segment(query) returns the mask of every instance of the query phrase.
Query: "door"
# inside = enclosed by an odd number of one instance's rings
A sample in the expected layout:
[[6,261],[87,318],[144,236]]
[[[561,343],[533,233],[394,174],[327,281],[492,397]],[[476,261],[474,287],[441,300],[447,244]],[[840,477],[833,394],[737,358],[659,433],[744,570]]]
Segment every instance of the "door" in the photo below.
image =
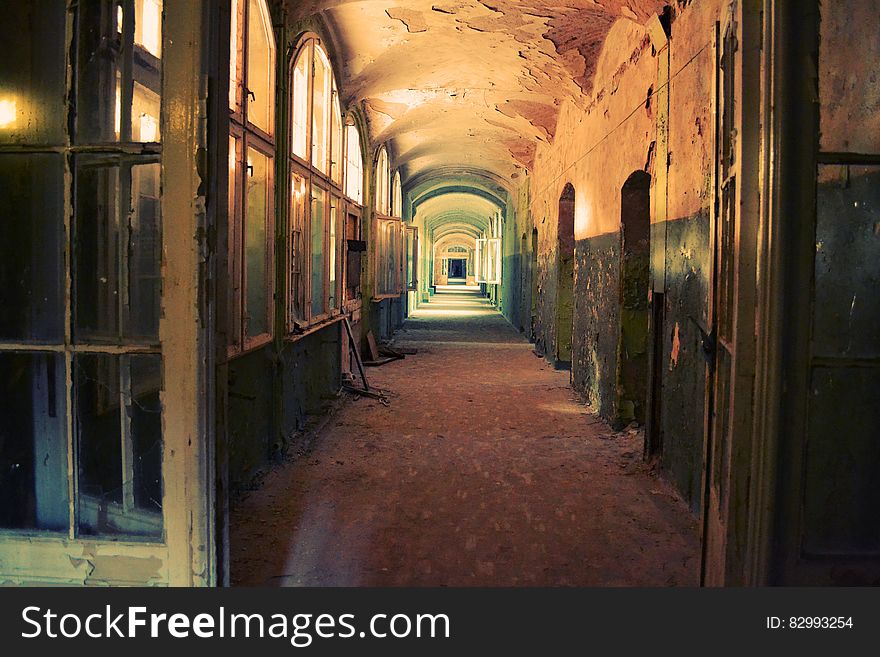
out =
[[[3,285],[0,330],[0,421],[2,425],[0,491],[0,580],[19,583],[208,585],[216,582],[212,520],[213,464],[208,446],[213,435],[207,383],[213,363],[210,332],[213,328],[204,290],[206,245],[199,242],[207,221],[197,202],[201,181],[196,153],[206,147],[200,134],[202,9],[190,3],[166,3],[163,26],[161,2],[109,2],[73,3],[43,3],[36,22],[34,3],[13,3],[5,13],[0,38],[31,33],[33,41],[11,54],[22,71],[20,88],[34,94],[44,93],[45,121],[23,120],[14,145],[0,134],[0,170],[5,183],[0,191],[0,214],[7,218],[4,238],[16,245],[0,265]],[[77,105],[76,119],[67,123],[63,103],[68,95]],[[180,121],[163,121],[163,106],[173,105]],[[165,144],[192,144],[191,148],[164,150]],[[32,20],[41,30],[28,31]]]
[[725,569],[724,554],[727,534],[726,515],[729,498],[728,479],[730,464],[730,407],[732,367],[735,356],[733,333],[734,291],[735,224],[737,219],[737,176],[739,169],[735,129],[736,43],[735,22],[729,16],[725,23],[716,25],[716,119],[715,196],[710,243],[713,259],[709,304],[709,331],[704,330],[704,347],[709,355],[704,426],[704,495],[702,504],[703,522],[703,582],[723,582]]

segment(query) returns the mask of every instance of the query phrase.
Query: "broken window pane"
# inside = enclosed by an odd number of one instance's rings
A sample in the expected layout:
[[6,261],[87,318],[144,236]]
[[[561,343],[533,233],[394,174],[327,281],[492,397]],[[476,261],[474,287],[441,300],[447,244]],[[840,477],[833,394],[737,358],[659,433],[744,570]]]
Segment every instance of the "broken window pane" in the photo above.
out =
[[61,355],[45,353],[0,353],[0,528],[67,531],[69,524],[69,504],[67,471],[66,398],[66,381],[64,359]]
[[251,338],[270,333],[269,290],[270,282],[269,240],[270,236],[269,227],[269,192],[270,158],[256,150],[248,147],[248,174],[246,180],[247,187],[245,223],[246,309],[247,316],[246,329],[247,336]]
[[161,386],[161,355],[129,355],[81,354],[75,357],[75,420],[78,442],[78,471],[79,475],[78,528],[82,535],[122,535],[161,538],[163,532],[162,513],[162,482],[161,461],[162,449],[160,392]]
[[250,0],[248,8],[248,29],[247,94],[248,98],[247,109],[249,121],[268,134],[273,134],[275,87],[274,83],[275,53],[274,38],[271,19],[264,0]]
[[77,5],[77,77],[76,134],[78,143],[127,142],[160,142],[161,69],[162,35],[161,30],[162,0],[135,0],[134,15],[126,14],[127,3],[120,4],[99,0],[85,0]]
[[4,249],[0,264],[0,339],[28,342],[60,342],[63,338],[63,319],[62,274],[64,246],[63,209],[63,161],[60,155],[1,155],[0,160],[0,227],[0,243],[16,247]]
[[66,73],[65,50],[66,10],[65,3],[49,0],[33,0],[26,2],[3,2],[3,16],[0,22],[0,41],[3,45],[3,55],[0,59],[0,143],[38,143],[59,144],[63,142],[65,131],[65,103]]
[[127,168],[83,159],[76,173],[76,214],[74,222],[74,336],[77,341],[119,342],[125,338],[154,343],[158,341],[161,283],[161,221],[159,196],[160,164],[153,163]]

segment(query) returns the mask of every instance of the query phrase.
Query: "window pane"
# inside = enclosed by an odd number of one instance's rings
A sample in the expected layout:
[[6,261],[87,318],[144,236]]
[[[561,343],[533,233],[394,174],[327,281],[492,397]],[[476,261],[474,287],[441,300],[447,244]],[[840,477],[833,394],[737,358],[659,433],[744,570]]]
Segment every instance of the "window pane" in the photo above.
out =
[[294,154],[304,159],[308,158],[307,147],[307,131],[309,100],[308,95],[308,81],[311,68],[312,47],[310,43],[302,51],[293,72],[292,96],[292,120],[293,124],[292,131],[292,150]]
[[247,202],[245,220],[245,239],[246,293],[245,307],[246,317],[246,335],[251,338],[270,333],[269,290],[270,281],[269,274],[269,190],[270,158],[249,147],[248,151]]
[[76,137],[78,143],[123,142],[158,142],[160,138],[162,11],[161,0],[135,0],[133,17],[120,10],[127,2],[110,12],[112,5],[106,2],[82,2],[78,4],[77,81]]
[[346,192],[348,197],[359,204],[363,204],[363,196],[362,192],[363,184],[363,165],[362,154],[358,129],[355,125],[351,125],[346,128],[347,140],[347,151]]
[[135,12],[136,16],[135,27],[135,44],[156,58],[161,58],[162,35],[161,34],[162,0],[135,0]]
[[157,355],[139,355],[121,356],[96,354],[75,356],[76,427],[78,440],[79,503],[78,507],[79,533],[91,535],[128,535],[160,538],[162,534],[162,448],[160,395],[161,383],[161,357]]
[[154,163],[132,168],[132,199],[127,251],[129,260],[128,297],[125,307],[127,318],[126,335],[156,340],[158,336],[161,307],[161,264],[162,260],[160,186],[160,164]]
[[376,178],[376,202],[375,207],[378,212],[386,215],[390,214],[389,201],[389,177],[387,152],[383,147],[379,154],[377,161]]
[[119,342],[125,339],[152,342],[158,341],[161,283],[161,221],[159,195],[160,165],[156,163],[124,168],[99,163],[93,165],[88,163],[77,167],[76,198],[76,214],[74,222],[74,336],[77,341]]
[[160,98],[158,94],[139,83],[135,81],[134,86],[132,105],[132,141],[148,143],[161,141],[159,120],[160,108]]
[[228,190],[227,254],[227,327],[227,347],[240,347],[241,339],[241,324],[238,304],[241,292],[240,259],[237,254],[237,232],[240,227],[236,219],[239,215],[240,193],[240,181],[239,168],[240,148],[239,139],[230,136],[229,141],[228,167],[229,171]]
[[62,278],[64,245],[63,210],[63,161],[60,155],[1,155],[0,163],[0,243],[16,247],[4,249],[0,264],[0,339],[26,341],[59,342],[63,339],[63,315]]
[[231,5],[230,46],[230,72],[229,105],[230,109],[234,112],[239,112],[238,100],[238,96],[240,81],[241,36],[240,29],[241,25],[240,20],[241,4],[241,0],[232,0]]
[[328,173],[328,166],[329,124],[331,97],[331,71],[330,66],[323,52],[319,47],[315,48],[313,87],[312,146],[312,164],[319,168],[323,173]]
[[344,165],[342,161],[343,145],[343,128],[340,108],[338,96],[338,91],[334,89],[332,94],[333,98],[332,108],[331,137],[332,150],[331,155],[331,176],[333,181],[341,185],[342,181],[342,173]]
[[407,249],[406,253],[407,263],[407,289],[416,290],[417,280],[417,276],[416,267],[418,263],[418,234],[416,228],[407,228]]
[[402,217],[402,193],[400,176],[399,172],[395,172],[393,184],[393,194],[392,215],[396,217]]
[[247,73],[248,97],[248,120],[266,133],[273,134],[274,110],[274,38],[271,21],[264,0],[249,0],[248,17],[248,44]]
[[337,284],[338,275],[337,274],[338,258],[337,232],[338,210],[339,200],[335,197],[331,197],[330,214],[329,235],[328,247],[329,253],[329,283],[328,287],[329,295],[329,309],[335,309],[338,307]]
[[305,223],[305,210],[306,206],[305,191],[305,178],[293,172],[291,180],[290,247],[289,311],[289,323],[305,319],[304,307],[305,287],[304,273],[306,265],[306,255],[303,231]]
[[66,381],[64,361],[60,355],[38,353],[1,353],[0,358],[0,528],[66,531],[69,526],[66,417]]
[[30,0],[3,3],[3,16],[0,22],[0,41],[3,45],[3,55],[0,59],[0,143],[36,143],[59,144],[63,142],[66,129],[65,95],[66,91],[66,4],[55,0]]
[[80,166],[77,171],[76,194],[76,214],[74,224],[74,285],[73,296],[75,337],[82,340],[91,339],[113,340],[119,333],[119,264],[120,254],[119,185],[119,170],[116,166]]
[[325,301],[324,288],[325,266],[324,248],[325,218],[324,214],[327,201],[327,191],[313,186],[312,193],[312,202],[310,224],[311,265],[311,313],[313,317],[325,313]]

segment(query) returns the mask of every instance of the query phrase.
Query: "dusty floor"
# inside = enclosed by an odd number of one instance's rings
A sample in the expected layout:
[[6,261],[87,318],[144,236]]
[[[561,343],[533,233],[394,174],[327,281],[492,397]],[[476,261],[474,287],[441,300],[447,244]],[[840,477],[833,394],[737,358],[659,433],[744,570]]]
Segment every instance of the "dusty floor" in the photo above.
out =
[[408,321],[394,344],[418,348],[418,354],[367,372],[372,385],[389,392],[390,408],[368,398],[350,402],[328,423],[309,453],[270,472],[262,486],[237,505],[232,518],[232,577],[236,585],[376,585],[497,585],[654,586],[698,584],[699,546],[695,520],[667,483],[651,474],[641,461],[642,437],[636,432],[614,433],[577,401],[568,387],[568,372],[558,372],[533,354],[529,344],[483,300],[463,295],[443,295]]

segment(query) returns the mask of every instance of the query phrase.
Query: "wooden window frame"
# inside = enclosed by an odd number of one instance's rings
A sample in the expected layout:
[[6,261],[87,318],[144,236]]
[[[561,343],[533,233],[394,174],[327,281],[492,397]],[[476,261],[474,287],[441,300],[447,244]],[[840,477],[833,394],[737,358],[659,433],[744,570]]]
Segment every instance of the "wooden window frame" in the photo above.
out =
[[[334,66],[321,38],[312,32],[301,37],[288,62],[288,98],[290,133],[287,152],[291,177],[298,174],[304,181],[304,212],[301,234],[302,249],[295,250],[296,229],[291,212],[286,238],[287,260],[286,291],[286,339],[295,340],[308,329],[335,318],[344,311],[343,259],[344,221],[350,202],[345,193],[347,167],[346,150],[346,125],[340,106]],[[329,66],[331,93],[325,108],[328,113],[327,124],[328,129],[326,173],[312,161],[314,132],[313,125],[314,107],[315,57],[323,56]],[[327,199],[324,208],[324,266],[323,281],[324,308],[322,313],[313,313],[311,228],[313,219],[311,198],[314,188],[326,191]],[[306,88],[306,158],[294,152],[293,106],[295,102],[293,76],[301,57],[311,57]],[[329,269],[331,248],[335,252],[336,272],[336,308],[330,308],[330,276]],[[336,203],[335,243],[331,244],[330,235],[331,208]],[[302,301],[301,317],[294,316],[292,301],[295,297]],[[337,139],[341,140],[340,163],[332,160]],[[339,108],[339,133],[333,131],[333,113]],[[292,191],[288,185],[287,196],[288,210],[292,208]],[[298,288],[292,279],[296,266],[300,274]],[[294,258],[302,259],[295,265]],[[323,54],[318,56],[317,49]]]
[[[230,275],[228,357],[235,358],[265,346],[273,340],[275,316],[275,250],[274,245],[275,223],[275,168],[276,146],[274,136],[274,121],[278,111],[273,101],[271,114],[273,133],[267,132],[250,121],[247,113],[248,65],[249,0],[232,0],[233,26],[238,32],[230,35],[230,48],[235,43],[235,51],[229,54],[235,58],[237,75],[234,90],[230,89],[230,102],[234,97],[234,107],[230,107],[229,133],[239,147],[234,155],[236,167],[234,176],[230,176],[230,198],[228,238]],[[267,157],[268,163],[266,213],[267,331],[256,335],[249,335],[248,328],[246,246],[244,237],[247,219],[245,195],[248,172],[248,152],[250,148]],[[273,62],[277,60],[278,49],[274,33],[270,33],[272,38]]]
[[[406,276],[404,269],[405,261],[406,225],[400,218],[383,215],[376,215],[377,236],[374,247],[375,263],[374,272],[377,291],[372,298],[376,301],[400,297],[406,290],[405,280]],[[382,253],[382,248],[388,246],[383,241],[381,234],[383,224],[394,226],[398,231],[396,246],[391,253]],[[388,256],[393,258],[395,263],[396,280],[393,291],[384,291],[384,285],[379,285],[383,279]]]
[[[349,122],[344,124],[344,144],[343,159],[345,163],[345,168],[343,178],[343,192],[350,203],[363,208],[365,186],[364,181],[364,177],[366,169],[364,159],[364,150],[362,140],[362,133],[356,122],[350,117]],[[350,141],[348,138],[350,130],[353,130],[357,137],[357,142],[359,150],[359,158],[360,162],[358,188],[359,198],[349,195],[350,172],[349,167],[350,155],[349,151]]]

